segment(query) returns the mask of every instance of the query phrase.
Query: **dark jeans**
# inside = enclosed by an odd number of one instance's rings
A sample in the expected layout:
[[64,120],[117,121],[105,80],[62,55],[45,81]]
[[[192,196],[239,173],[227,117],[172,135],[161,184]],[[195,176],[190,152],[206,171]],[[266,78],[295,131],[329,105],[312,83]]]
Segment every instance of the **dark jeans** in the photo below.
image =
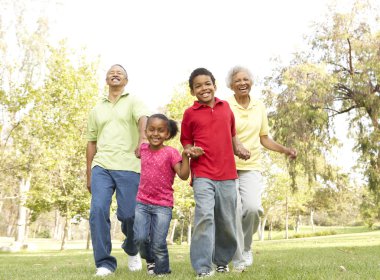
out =
[[113,271],[117,268],[117,260],[111,254],[112,248],[110,230],[110,207],[112,200],[112,196],[116,190],[117,210],[117,217],[121,224],[121,229],[126,237],[122,247],[127,254],[133,256],[138,253],[137,247],[134,243],[133,231],[134,217],[136,202],[136,196],[140,178],[140,174],[129,171],[121,171],[107,170],[96,165],[92,170],[91,181],[91,190],[92,196],[90,214],[90,224],[92,243],[96,267],[105,267]]

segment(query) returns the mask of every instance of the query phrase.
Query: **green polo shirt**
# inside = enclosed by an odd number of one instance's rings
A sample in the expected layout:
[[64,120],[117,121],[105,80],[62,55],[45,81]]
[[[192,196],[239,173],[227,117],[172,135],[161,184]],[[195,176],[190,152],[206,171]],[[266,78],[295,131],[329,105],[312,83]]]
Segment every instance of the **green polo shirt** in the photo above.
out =
[[97,151],[92,163],[92,167],[97,165],[108,170],[124,170],[140,172],[140,160],[136,157],[134,152],[138,144],[139,135],[138,130],[138,121],[140,117],[149,115],[149,111],[139,99],[129,94],[124,92],[116,103],[111,103],[108,97],[103,97],[101,101],[93,108],[89,115],[87,130],[87,141],[97,141]]

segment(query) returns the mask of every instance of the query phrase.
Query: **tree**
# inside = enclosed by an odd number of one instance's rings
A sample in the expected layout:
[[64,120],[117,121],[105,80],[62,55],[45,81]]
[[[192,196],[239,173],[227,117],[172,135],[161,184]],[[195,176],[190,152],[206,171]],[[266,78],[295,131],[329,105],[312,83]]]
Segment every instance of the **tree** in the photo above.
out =
[[[34,212],[34,218],[42,211],[47,211],[52,209],[58,209],[61,215],[66,219],[63,239],[61,248],[65,249],[65,242],[68,236],[70,221],[73,217],[87,217],[89,209],[89,195],[85,186],[85,148],[86,141],[85,137],[88,111],[93,107],[99,92],[99,87],[96,77],[97,62],[89,63],[83,55],[71,58],[66,46],[62,41],[58,47],[50,49],[51,53],[47,65],[47,75],[43,86],[41,90],[42,94],[35,95],[34,105],[29,115],[29,121],[33,124],[31,134],[37,139],[44,152],[44,157],[40,167],[46,171],[45,175],[39,177],[32,189],[28,205]],[[76,61],[75,65],[72,61]]]
[[[24,16],[24,6],[17,2],[12,3],[4,2],[1,8],[9,12],[11,20],[0,24],[0,105],[1,115],[0,136],[0,169],[2,173],[1,183],[3,191],[0,195],[0,200],[13,197],[18,206],[18,219],[14,248],[18,249],[23,245],[26,232],[28,213],[25,204],[27,193],[30,186],[35,160],[38,156],[28,138],[29,129],[24,120],[30,109],[32,95],[38,90],[38,86],[44,71],[43,66],[46,58],[45,48],[48,37],[48,21],[44,18],[39,18],[28,25]],[[16,34],[10,38],[9,34]],[[15,215],[10,211],[10,216]],[[15,40],[7,40],[12,37]]]
[[[341,114],[346,114],[350,129],[349,136],[354,137],[356,142],[355,150],[360,154],[358,165],[362,167],[370,189],[377,193],[380,187],[380,134],[379,130],[380,94],[380,53],[378,47],[380,43],[379,20],[377,10],[370,6],[370,2],[356,1],[349,13],[340,13],[332,9],[324,21],[315,25],[315,30],[309,37],[309,51],[297,53],[288,66],[281,66],[274,71],[274,76],[266,78],[268,87],[266,92],[270,102],[276,109],[274,116],[275,137],[285,142],[291,139],[297,139],[297,147],[300,152],[300,161],[309,175],[310,182],[315,180],[318,174],[325,179],[329,178],[331,174],[331,167],[327,160],[331,147],[338,143],[334,133],[334,117]],[[316,164],[321,160],[325,161],[321,170],[316,169]],[[273,88],[280,90],[281,94],[275,94]]]
[[[181,231],[183,234],[184,226],[187,225],[187,237],[188,243],[190,243],[191,237],[191,228],[193,217],[195,202],[194,204],[192,188],[189,185],[190,181],[183,181],[176,177],[173,188],[175,189],[174,196],[175,203],[173,211],[174,225],[176,225],[178,219],[182,220]],[[173,95],[169,104],[167,104],[164,110],[166,115],[170,118],[176,120],[180,127],[184,110],[193,104],[195,98],[190,93],[187,84],[184,83],[179,85]],[[180,151],[182,151],[182,146],[179,140],[179,135],[167,142],[167,144],[176,148]],[[177,227],[173,226],[173,232]],[[174,240],[174,233],[172,233],[173,238]]]

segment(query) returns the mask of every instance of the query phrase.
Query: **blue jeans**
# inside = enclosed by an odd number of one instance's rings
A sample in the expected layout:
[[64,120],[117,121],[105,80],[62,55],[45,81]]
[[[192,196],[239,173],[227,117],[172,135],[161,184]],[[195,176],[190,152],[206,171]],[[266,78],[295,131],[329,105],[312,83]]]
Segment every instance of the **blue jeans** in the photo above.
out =
[[170,223],[172,216],[172,208],[161,206],[144,204],[139,202],[138,201],[135,212],[134,235],[134,239],[139,249],[140,254],[143,259],[146,259],[147,263],[155,263],[155,267],[154,270],[155,274],[163,274],[170,273],[169,258],[166,239],[168,232]]
[[236,212],[237,198],[235,180],[216,181],[205,178],[194,178],[193,182],[194,198],[196,202],[194,220],[194,228],[190,250],[190,257],[192,265],[197,274],[205,272],[210,272],[212,269],[212,263],[219,265],[227,265],[231,260],[237,248],[236,231]]
[[117,260],[110,255],[112,248],[110,230],[110,207],[112,200],[112,196],[116,190],[117,210],[117,217],[121,224],[121,229],[126,237],[122,247],[127,254],[133,256],[139,252],[133,241],[133,227],[136,202],[136,196],[140,178],[140,174],[130,171],[121,171],[107,170],[98,166],[92,167],[91,182],[91,194],[92,192],[90,215],[90,224],[91,234],[94,256],[96,267],[105,267],[113,271],[117,268]]

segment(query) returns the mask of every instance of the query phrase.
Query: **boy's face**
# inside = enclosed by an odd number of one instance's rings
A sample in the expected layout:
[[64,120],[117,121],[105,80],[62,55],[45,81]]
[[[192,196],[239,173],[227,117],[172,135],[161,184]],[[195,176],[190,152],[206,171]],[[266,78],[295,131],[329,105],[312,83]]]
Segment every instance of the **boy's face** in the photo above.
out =
[[216,89],[216,85],[214,85],[212,81],[210,76],[204,75],[199,75],[194,78],[193,83],[193,87],[191,91],[191,94],[197,98],[200,103],[210,106],[212,106],[214,102],[214,97]]

